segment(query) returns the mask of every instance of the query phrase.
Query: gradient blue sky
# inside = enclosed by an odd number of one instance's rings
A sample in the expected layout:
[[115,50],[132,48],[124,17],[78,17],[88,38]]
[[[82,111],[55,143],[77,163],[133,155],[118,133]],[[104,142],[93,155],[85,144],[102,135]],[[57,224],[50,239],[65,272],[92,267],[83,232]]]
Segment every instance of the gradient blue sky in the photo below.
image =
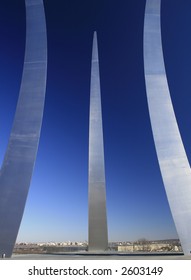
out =
[[[157,161],[151,129],[146,98],[143,63],[143,27],[145,0],[44,0],[48,34],[48,74],[46,100],[41,136],[37,158],[26,206],[17,241],[87,241],[88,221],[88,122],[91,54],[93,31],[97,29],[100,63],[105,155],[109,241],[117,241],[136,240],[140,238],[155,239],[178,238],[168,205]],[[191,159],[191,1],[162,0],[162,25],[164,53],[171,94],[178,122],[189,160]],[[11,128],[21,80],[25,40],[25,13],[24,0],[2,1],[0,11],[0,161],[2,162]]]

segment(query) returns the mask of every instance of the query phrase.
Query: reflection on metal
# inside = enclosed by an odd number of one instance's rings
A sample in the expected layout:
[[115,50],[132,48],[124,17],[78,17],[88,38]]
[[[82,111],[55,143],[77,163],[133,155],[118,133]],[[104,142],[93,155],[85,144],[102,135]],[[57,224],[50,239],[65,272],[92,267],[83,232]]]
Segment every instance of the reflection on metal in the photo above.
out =
[[106,215],[106,202],[105,179],[104,154],[102,122],[101,101],[100,87],[99,66],[98,55],[97,36],[95,31],[93,42],[92,62],[91,77],[90,109],[89,136],[89,244],[88,248],[90,251],[99,250],[103,251],[107,249],[108,245],[107,220]]
[[147,94],[148,103],[151,122],[156,149],[162,176],[172,214],[181,243],[185,255],[191,254],[191,171],[183,145],[177,124],[170,96],[165,70],[162,47],[161,37],[160,14],[160,0],[147,0],[146,4],[144,30],[144,59],[145,75]]
[[23,73],[19,97],[14,120],[8,146],[0,173],[0,255],[7,257],[11,256],[18,232],[22,217],[29,187],[35,160],[37,151],[40,134],[43,113],[46,83],[47,61],[47,48],[46,29],[43,0],[25,0],[26,8],[26,46]]

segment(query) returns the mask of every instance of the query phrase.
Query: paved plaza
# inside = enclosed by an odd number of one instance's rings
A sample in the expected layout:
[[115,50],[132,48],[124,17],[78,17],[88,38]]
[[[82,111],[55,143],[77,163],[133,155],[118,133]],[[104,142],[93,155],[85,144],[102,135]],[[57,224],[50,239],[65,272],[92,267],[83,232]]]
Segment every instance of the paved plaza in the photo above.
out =
[[11,259],[14,260],[191,260],[191,256],[185,256],[182,254],[163,254],[159,253],[147,254],[139,253],[141,254],[126,254],[108,253],[102,254],[94,253],[96,254],[86,253],[56,253],[52,254],[17,254],[19,255],[13,254],[13,255]]

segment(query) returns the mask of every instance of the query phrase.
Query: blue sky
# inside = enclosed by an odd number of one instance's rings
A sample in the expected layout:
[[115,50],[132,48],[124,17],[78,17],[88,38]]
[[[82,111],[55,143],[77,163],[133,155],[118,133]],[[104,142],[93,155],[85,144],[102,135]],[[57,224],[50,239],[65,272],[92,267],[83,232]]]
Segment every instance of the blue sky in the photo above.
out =
[[[100,64],[105,155],[108,226],[109,234],[109,241],[117,241],[136,240],[140,238],[155,239],[178,238],[168,205],[157,161],[151,129],[146,98],[143,63],[143,27],[145,0],[89,0],[56,0],[52,1],[44,0],[48,34],[48,76],[45,108],[38,154],[25,210],[17,241],[87,241],[88,221],[88,124],[91,54],[93,31],[97,29]],[[191,159],[191,54],[191,1],[162,0],[162,25],[164,54],[171,95],[180,130],[189,160]],[[25,13],[23,0],[1,3],[0,16],[0,158],[2,162],[10,132],[19,91],[24,53],[25,35]]]

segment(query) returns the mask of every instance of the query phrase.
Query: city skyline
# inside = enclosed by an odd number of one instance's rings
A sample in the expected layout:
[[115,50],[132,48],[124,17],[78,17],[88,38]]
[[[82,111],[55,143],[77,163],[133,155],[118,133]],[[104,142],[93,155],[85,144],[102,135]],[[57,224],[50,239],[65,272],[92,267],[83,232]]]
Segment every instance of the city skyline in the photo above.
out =
[[[154,147],[146,100],[143,66],[143,26],[145,1],[132,1],[94,1],[92,5],[84,0],[82,5],[67,2],[55,1],[54,6],[44,0],[48,31],[48,54],[49,58],[47,92],[41,138],[33,177],[23,219],[17,241],[38,241],[87,240],[88,223],[88,128],[90,71],[91,61],[91,47],[94,30],[97,30],[99,46],[102,98],[103,122],[105,145],[105,153],[107,205],[109,241],[126,240],[135,240],[139,238],[155,239],[178,238],[168,205]],[[191,31],[188,25],[191,23],[190,0],[182,5],[171,0],[166,3],[162,0],[162,25],[164,49],[164,53],[173,103],[178,122],[189,160],[191,155],[190,118],[191,87],[190,83],[189,70],[191,66],[191,58],[188,53],[191,46]],[[23,63],[24,38],[24,1],[14,1],[14,3],[3,3],[0,17],[2,21],[0,33],[2,44],[0,48],[1,67],[0,72],[0,122],[1,144],[0,149],[1,163],[5,151],[18,96],[21,72]],[[169,11],[172,15],[169,22]]]

